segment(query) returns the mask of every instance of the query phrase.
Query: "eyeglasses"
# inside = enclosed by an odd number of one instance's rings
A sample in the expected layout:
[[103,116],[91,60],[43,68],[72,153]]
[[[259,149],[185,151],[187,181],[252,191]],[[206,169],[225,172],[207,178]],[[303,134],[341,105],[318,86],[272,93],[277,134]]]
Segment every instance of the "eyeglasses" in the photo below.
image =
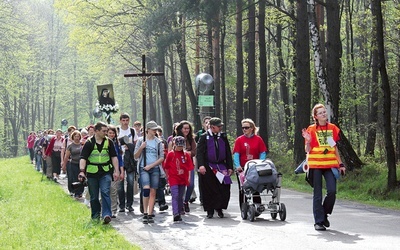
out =
[[249,127],[242,127],[243,130],[247,130],[251,128]]

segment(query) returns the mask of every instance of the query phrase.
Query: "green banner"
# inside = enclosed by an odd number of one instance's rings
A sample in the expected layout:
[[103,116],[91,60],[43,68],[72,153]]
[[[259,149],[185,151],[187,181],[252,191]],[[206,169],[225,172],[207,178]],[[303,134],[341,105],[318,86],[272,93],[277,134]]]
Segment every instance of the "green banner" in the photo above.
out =
[[199,95],[198,98],[198,106],[201,107],[213,107],[214,105],[214,96],[212,95]]

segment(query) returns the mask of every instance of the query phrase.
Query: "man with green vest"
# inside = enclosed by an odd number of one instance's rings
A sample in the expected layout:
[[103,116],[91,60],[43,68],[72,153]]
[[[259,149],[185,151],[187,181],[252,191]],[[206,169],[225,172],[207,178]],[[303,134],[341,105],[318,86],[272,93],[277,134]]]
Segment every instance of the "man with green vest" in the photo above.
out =
[[[110,188],[112,179],[119,180],[120,175],[119,171],[117,155],[113,142],[109,139],[106,136],[108,130],[107,125],[103,122],[98,122],[95,126],[95,133],[93,137],[88,138],[82,149],[80,158],[80,170],[79,179],[83,181],[86,177],[90,196],[91,215],[92,219],[100,219],[100,211],[104,224],[108,224],[111,220],[112,213],[111,208]],[[99,189],[101,194],[101,205],[99,201]]]

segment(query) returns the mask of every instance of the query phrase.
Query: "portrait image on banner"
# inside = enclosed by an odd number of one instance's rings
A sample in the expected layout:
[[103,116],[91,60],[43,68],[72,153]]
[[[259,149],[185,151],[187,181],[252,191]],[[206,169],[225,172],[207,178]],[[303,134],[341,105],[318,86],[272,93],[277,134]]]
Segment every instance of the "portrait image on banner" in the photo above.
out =
[[98,99],[100,106],[104,106],[108,105],[115,106],[115,102],[114,95],[113,86],[112,84],[108,84],[106,85],[98,85],[97,88],[98,95]]
[[114,98],[114,93],[113,86],[112,84],[109,84],[105,85],[98,85],[97,87],[98,99],[96,105],[96,110],[100,111],[104,114],[108,124],[111,124],[112,119],[111,118],[111,114],[113,113],[117,113],[119,109],[118,103],[116,102]]

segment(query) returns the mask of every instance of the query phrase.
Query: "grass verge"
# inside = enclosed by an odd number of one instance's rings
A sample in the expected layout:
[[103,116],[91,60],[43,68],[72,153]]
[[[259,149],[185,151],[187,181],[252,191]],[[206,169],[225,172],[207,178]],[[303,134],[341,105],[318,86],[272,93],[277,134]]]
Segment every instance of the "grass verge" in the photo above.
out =
[[41,181],[41,175],[35,171],[32,165],[28,163],[27,156],[17,158],[0,160],[0,213],[2,217],[2,223],[0,223],[0,249],[140,249],[129,242],[110,225],[104,225],[100,222],[95,222],[90,219],[90,211],[84,204],[77,202],[65,193],[60,185],[46,180]]

